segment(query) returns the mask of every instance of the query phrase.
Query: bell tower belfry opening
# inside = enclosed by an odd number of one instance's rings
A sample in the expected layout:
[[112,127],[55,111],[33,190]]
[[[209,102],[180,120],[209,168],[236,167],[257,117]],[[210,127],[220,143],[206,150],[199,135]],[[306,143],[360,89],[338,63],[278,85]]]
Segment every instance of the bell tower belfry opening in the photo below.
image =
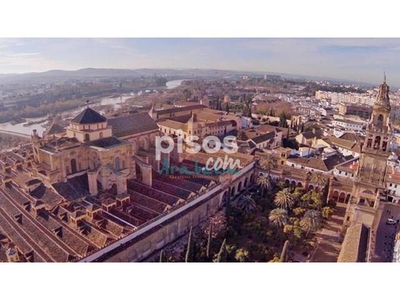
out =
[[390,123],[390,110],[389,87],[386,83],[386,75],[384,75],[384,82],[380,85],[374,105],[372,114],[367,126],[366,131],[365,141],[362,146],[359,166],[356,175],[354,182],[352,196],[347,208],[344,227],[357,223],[363,223],[368,226],[371,226],[377,209],[381,201],[387,201],[385,182],[385,177],[387,164],[387,160],[390,154],[390,143],[392,136],[392,131]]

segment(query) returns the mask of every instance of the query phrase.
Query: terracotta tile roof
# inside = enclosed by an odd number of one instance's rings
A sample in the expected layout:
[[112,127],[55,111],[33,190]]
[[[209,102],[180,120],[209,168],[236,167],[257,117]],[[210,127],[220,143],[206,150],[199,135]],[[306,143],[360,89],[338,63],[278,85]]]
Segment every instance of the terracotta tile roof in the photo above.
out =
[[[187,115],[182,115],[170,117],[169,116],[168,120],[170,120],[182,123],[187,123],[190,119],[193,116],[190,114],[185,114]],[[168,119],[166,118],[164,119],[158,119],[158,121],[166,120]]]
[[347,192],[351,193],[353,189],[353,181],[348,178],[341,177],[339,176],[335,176],[337,177],[333,177],[331,182],[332,186],[332,188],[337,188]]
[[176,186],[168,184],[168,183],[154,179],[152,181],[152,187],[155,189],[174,196],[178,198],[178,199],[182,199],[186,200],[196,195],[196,194],[188,190],[186,190],[182,188],[176,188]]
[[40,149],[46,150],[52,152],[58,148],[66,148],[70,147],[79,146],[81,143],[75,138],[71,138],[64,136],[62,137],[55,137],[49,140],[44,147],[43,147]]
[[176,187],[180,189],[182,189],[196,193],[204,192],[203,191],[207,189],[206,188],[206,187],[202,185],[188,180],[182,179],[175,179],[168,176],[157,174],[159,173],[155,172],[153,174],[153,180],[155,179],[163,182]]
[[132,203],[138,204],[149,209],[155,213],[160,214],[164,212],[169,206],[168,204],[162,202],[155,199],[149,197],[143,194],[141,194],[135,191],[129,190],[127,191],[130,195]]
[[173,103],[175,107],[181,106],[185,107],[189,106],[200,105],[200,103],[199,102],[187,101],[178,101]]
[[31,245],[30,245],[23,239],[19,233],[3,216],[1,212],[0,213],[0,232],[7,235],[8,238],[13,242],[14,242],[17,247],[22,253],[23,254],[29,253],[32,249]]
[[177,108],[165,109],[157,110],[156,113],[160,116],[168,114],[172,114],[178,112],[190,111],[194,109],[202,109],[206,108],[206,106],[198,104],[194,104],[194,105]]
[[338,259],[338,262],[365,262],[366,258],[366,253],[368,241],[368,228],[362,224],[355,224],[357,225],[350,226],[347,230]]
[[139,193],[153,199],[155,199],[160,202],[162,202],[168,205],[173,206],[177,204],[181,198],[172,195],[159,190],[155,187],[155,188],[150,187],[133,180],[129,180],[128,183],[128,189],[135,192]]
[[358,142],[363,140],[363,136],[362,138],[361,136],[354,133],[348,132],[344,133],[344,134],[340,136],[340,139],[342,139],[350,141],[356,141]]
[[331,170],[336,166],[339,164],[354,158],[351,156],[345,157],[341,155],[336,154],[331,156],[330,156],[325,159],[316,158],[316,157],[305,158],[301,157],[293,158],[288,158],[288,162],[295,163],[293,164],[298,164],[315,169],[321,170],[326,172]]
[[390,183],[400,184],[400,173],[396,172],[394,172],[388,168],[387,167],[386,181]]
[[0,197],[0,204],[3,209],[8,213],[10,217],[14,217],[18,215],[22,216],[22,221],[18,223],[18,226],[35,241],[41,249],[47,253],[54,261],[63,262],[68,261],[71,257],[71,253],[69,253],[65,246],[59,241],[57,239],[52,232],[46,231],[48,230],[43,231],[39,225],[37,225],[38,221],[32,218],[27,217],[21,212],[22,206],[21,208],[11,203],[8,199]]
[[302,134],[304,138],[308,139],[312,139],[316,137],[318,139],[322,137],[323,137],[323,130],[319,129],[319,130],[303,132]]
[[57,204],[61,203],[64,199],[53,191],[42,184],[41,184],[29,193],[34,198],[42,200],[45,205],[50,209],[54,208]]
[[58,134],[66,132],[65,128],[58,124],[54,123],[48,128],[50,129],[46,130],[45,134],[48,135]]
[[182,123],[177,121],[169,120],[162,120],[164,121],[159,121],[156,123],[160,126],[163,126],[174,129],[178,130],[180,129],[184,131],[186,131],[187,125],[186,123]]
[[139,113],[126,116],[119,117],[108,120],[108,124],[112,126],[112,131],[113,135],[117,137],[121,137],[140,133],[145,132],[159,130],[159,129],[155,121],[150,117],[148,113],[142,112],[144,113]]
[[272,131],[271,132],[257,136],[253,138],[252,137],[252,141],[256,144],[259,144],[270,140],[275,138],[275,133],[276,132]]
[[74,118],[71,121],[71,123],[84,124],[93,124],[106,122],[107,120],[106,118],[96,111],[89,107],[85,109]]
[[351,161],[349,162],[336,167],[337,170],[353,173],[356,173],[357,170],[359,165],[359,161],[357,160],[353,161]]
[[123,142],[117,138],[113,136],[109,137],[89,142],[89,145],[92,146],[103,148],[109,148],[122,144]]
[[354,141],[344,139],[335,137],[336,136],[331,136],[328,138],[324,140],[329,143],[334,146],[335,146],[349,150],[360,153],[361,151],[359,143],[356,143],[358,142],[354,140]]
[[297,133],[297,132],[289,128],[280,127],[276,126],[268,125],[262,125],[255,128],[255,130],[259,133],[266,133],[277,130],[275,131],[278,132],[282,132],[282,136],[286,136],[289,129],[289,135],[292,136],[296,135]]

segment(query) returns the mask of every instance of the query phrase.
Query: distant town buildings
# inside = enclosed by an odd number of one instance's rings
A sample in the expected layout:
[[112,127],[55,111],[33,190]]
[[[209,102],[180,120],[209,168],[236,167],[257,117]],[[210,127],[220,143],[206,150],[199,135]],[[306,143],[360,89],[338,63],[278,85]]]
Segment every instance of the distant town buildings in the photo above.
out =
[[368,105],[353,104],[339,103],[338,106],[339,114],[343,116],[349,115],[358,116],[366,120],[370,118],[372,111],[372,107]]

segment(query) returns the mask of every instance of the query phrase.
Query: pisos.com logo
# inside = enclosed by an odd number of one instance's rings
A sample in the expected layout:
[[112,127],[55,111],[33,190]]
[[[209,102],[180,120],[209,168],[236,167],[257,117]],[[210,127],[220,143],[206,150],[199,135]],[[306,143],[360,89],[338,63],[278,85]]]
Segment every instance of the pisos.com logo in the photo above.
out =
[[[175,150],[178,153],[182,154],[184,151],[194,155],[202,151],[211,155],[204,164],[200,164],[195,158],[194,163],[194,170],[190,170],[184,167],[175,166],[170,164],[167,156],[164,156],[162,167],[159,172],[160,174],[177,175],[210,175],[233,174],[244,167],[241,164],[239,159],[234,159],[228,155],[238,152],[238,146],[236,142],[236,137],[232,135],[225,136],[222,141],[218,136],[207,136],[199,143],[200,138],[195,135],[189,135],[184,140],[182,131],[178,129],[175,140],[171,137],[167,135],[161,136],[157,136],[155,142],[156,160],[161,161],[162,159],[162,153],[168,154]],[[221,156],[215,157],[214,154],[220,151],[225,154],[223,159]]]

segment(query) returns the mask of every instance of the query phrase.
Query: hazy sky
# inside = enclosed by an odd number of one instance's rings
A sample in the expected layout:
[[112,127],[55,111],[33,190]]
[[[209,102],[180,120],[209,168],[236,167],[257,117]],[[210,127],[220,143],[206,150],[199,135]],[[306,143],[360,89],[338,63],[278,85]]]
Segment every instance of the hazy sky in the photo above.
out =
[[122,39],[113,38],[103,39],[89,39],[85,38],[69,39],[65,38],[59,39],[22,39],[0,39],[0,73],[18,73],[44,71],[55,69],[73,70],[87,67],[108,68],[208,68],[253,71],[264,71],[328,77],[373,83],[378,85],[382,80],[384,71],[386,71],[388,84],[400,86],[400,39],[306,39],[234,38],[198,38],[194,39],[182,38],[144,38]]

